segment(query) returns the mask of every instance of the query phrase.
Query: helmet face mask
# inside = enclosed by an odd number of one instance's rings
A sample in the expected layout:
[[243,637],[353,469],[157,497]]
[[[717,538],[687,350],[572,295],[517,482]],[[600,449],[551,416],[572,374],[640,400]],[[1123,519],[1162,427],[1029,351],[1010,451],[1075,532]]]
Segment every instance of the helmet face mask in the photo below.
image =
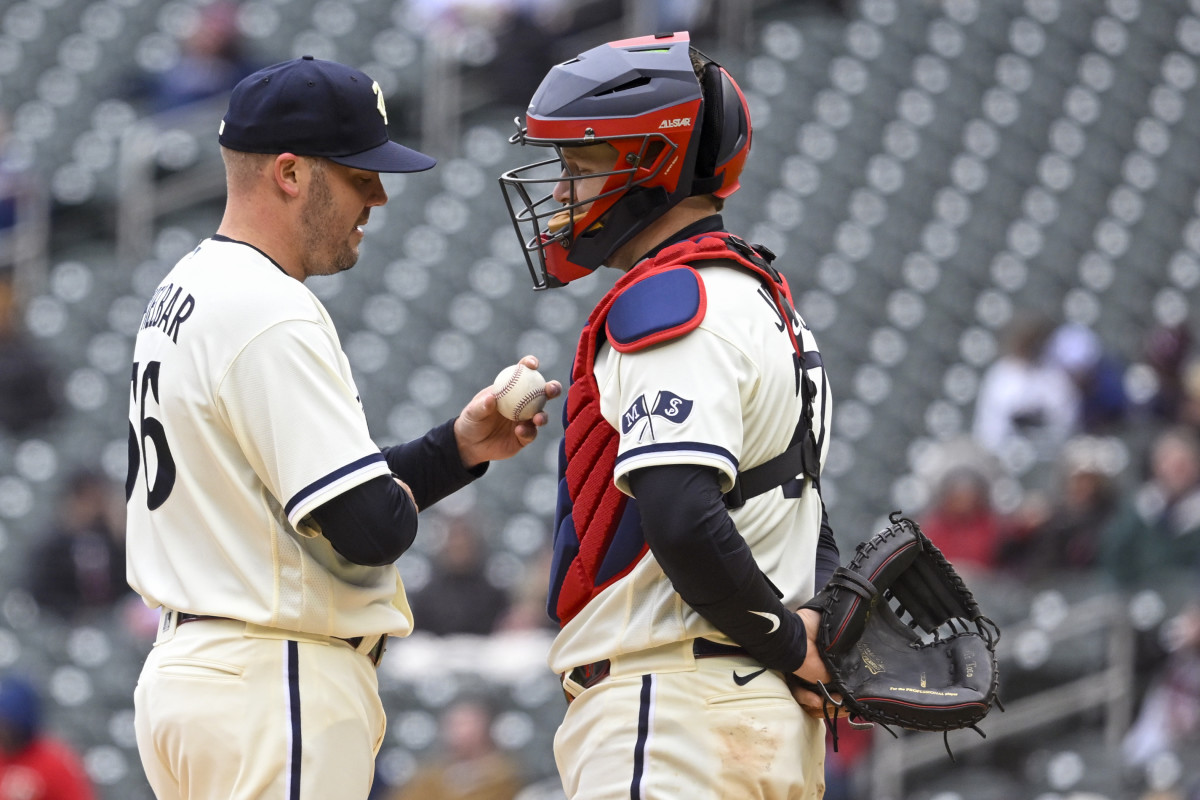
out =
[[[686,33],[617,41],[593,49],[552,69],[538,89],[512,143],[554,148],[557,156],[503,173],[500,183],[536,289],[560,286],[594,271],[627,242],[685,198],[705,193],[724,198],[734,192],[750,143],[749,116],[744,97],[726,70],[692,49]],[[586,174],[571,174],[572,154],[602,143],[611,147],[614,160],[597,169],[590,163]]]
[[[677,144],[657,133],[614,137],[604,140],[549,141],[532,139],[522,127],[511,141],[541,147],[553,148],[557,156],[508,171],[500,179],[511,216],[522,243],[535,289],[558,287],[595,269],[572,263],[570,255],[577,242],[585,244],[589,238],[604,230],[614,204],[629,192],[656,180],[677,149]],[[605,167],[599,167],[595,157],[588,159],[596,169],[576,174],[570,167],[574,159],[571,152],[592,148],[605,144],[612,158],[605,158]],[[581,184],[588,181],[593,188],[602,179],[600,190],[585,190]],[[556,191],[561,191],[566,197],[555,198]]]

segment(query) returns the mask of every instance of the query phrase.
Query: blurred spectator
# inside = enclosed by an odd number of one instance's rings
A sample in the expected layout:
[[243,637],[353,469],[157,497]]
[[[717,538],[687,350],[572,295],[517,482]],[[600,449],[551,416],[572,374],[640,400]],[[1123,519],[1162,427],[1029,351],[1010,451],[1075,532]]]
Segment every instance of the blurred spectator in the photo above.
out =
[[30,566],[30,593],[42,607],[68,619],[99,609],[106,609],[131,593],[125,575],[124,525],[119,516],[123,506],[116,494],[117,489],[104,475],[88,470],[81,470],[69,477],[57,507],[57,522],[36,543]]
[[1124,738],[1122,749],[1127,765],[1146,766],[1169,752],[1180,758],[1191,759],[1185,754],[1200,751],[1200,606],[1193,604],[1186,608],[1176,617],[1164,625],[1164,643],[1168,652],[1167,659],[1145,695],[1136,719]]
[[973,466],[957,465],[946,470],[939,480],[932,503],[918,519],[921,528],[930,539],[956,567],[988,571],[995,570],[1000,564],[1000,559],[1007,535],[1006,521],[994,508],[991,499],[991,481],[983,472]]
[[41,700],[33,684],[25,678],[9,675],[0,680],[0,800],[93,800],[95,793],[80,758],[68,744],[43,733],[41,725]]
[[529,631],[535,630],[558,631],[558,626],[549,615],[547,608],[547,593],[546,588],[549,584],[552,555],[550,548],[546,547],[526,560],[524,574],[511,592],[509,609],[498,622],[496,628],[496,632]]
[[253,72],[257,66],[243,53],[243,41],[237,25],[238,6],[231,2],[216,2],[197,8],[199,17],[194,29],[181,43],[181,54],[176,64],[163,72],[147,78],[143,89],[150,112],[162,112],[228,92],[242,79]]
[[436,635],[465,634],[487,635],[493,632],[510,605],[507,593],[490,582],[486,574],[486,547],[475,525],[465,517],[450,519],[444,542],[435,557],[432,574],[428,583],[410,597],[410,604],[422,630]]
[[1039,460],[1053,460],[1064,442],[1077,431],[1079,423],[1079,394],[1069,374],[1060,366],[1047,358],[1046,346],[1053,329],[1053,324],[1040,316],[1015,320],[1007,332],[1002,354],[984,373],[977,398],[973,429],[975,438],[990,451],[1007,460],[1014,448],[1030,446]]
[[1184,366],[1188,360],[1191,349],[1191,334],[1185,323],[1171,326],[1156,325],[1147,335],[1144,347],[1146,361],[1153,370],[1157,380],[1157,389],[1150,403],[1150,410],[1156,417],[1171,422],[1179,421],[1184,394]]
[[651,4],[653,16],[650,28],[655,31],[689,31],[694,38],[701,28],[702,24],[712,10],[707,0],[656,0]]
[[1048,360],[1065,370],[1074,382],[1079,398],[1079,425],[1082,433],[1108,433],[1125,420],[1129,409],[1129,402],[1124,386],[1124,368],[1115,356],[1106,350],[1098,335],[1087,327],[1076,323],[1065,323],[1055,330],[1049,341],[1047,349]]
[[486,95],[492,103],[523,108],[547,71],[555,64],[554,45],[563,25],[562,3],[557,0],[526,0],[509,3],[495,23],[496,57],[485,69]]
[[543,778],[525,786],[514,800],[565,800],[565,795],[562,788],[560,779],[556,773],[552,777]]
[[554,45],[572,21],[572,9],[564,0],[408,0],[411,24],[428,38],[438,39],[450,45],[467,82],[477,84],[478,97],[486,104],[503,105],[522,109],[548,69],[555,64]]
[[1200,359],[1194,359],[1183,369],[1182,390],[1182,395],[1178,414],[1178,418],[1181,423],[1200,433]]
[[12,434],[24,435],[55,419],[59,409],[53,373],[48,363],[26,334],[21,323],[21,309],[11,278],[0,278],[0,424]]
[[1060,571],[1084,571],[1093,569],[1097,562],[1102,532],[1116,509],[1118,496],[1116,477],[1123,466],[1123,446],[1116,440],[1082,436],[1070,440],[1064,448],[1058,466],[1057,483],[1048,495],[1040,494],[1028,501],[1020,514],[1020,534],[1003,558],[1031,578],[1045,577]]
[[49,241],[51,211],[45,181],[38,179],[32,167],[32,154],[26,141],[26,148],[14,147],[9,127],[9,117],[4,107],[0,105],[0,277],[14,285],[19,296],[38,284],[43,274]]
[[5,263],[4,255],[8,246],[5,238],[17,223],[19,203],[27,189],[28,175],[14,164],[8,149],[9,134],[8,115],[4,109],[0,107],[0,264]]
[[483,700],[464,699],[456,702],[444,712],[441,722],[442,754],[418,770],[410,781],[391,795],[389,800],[513,800],[523,784],[519,765],[516,760],[498,749],[491,734],[493,715]]
[[115,617],[119,619],[127,633],[135,639],[153,643],[158,633],[160,615],[157,608],[151,610],[136,593],[132,593],[123,600],[114,611]]
[[1149,459],[1150,477],[1126,499],[1103,535],[1101,559],[1105,571],[1120,584],[1126,586],[1160,585],[1168,581],[1172,573],[1194,582],[1200,579],[1200,438],[1195,431],[1182,427],[1174,427],[1159,434],[1152,443]]
[[839,721],[837,752],[833,748],[832,736],[827,733],[826,750],[826,788],[823,800],[857,800],[867,797],[869,766],[868,760],[872,747],[875,731],[871,729],[854,729],[843,721]]

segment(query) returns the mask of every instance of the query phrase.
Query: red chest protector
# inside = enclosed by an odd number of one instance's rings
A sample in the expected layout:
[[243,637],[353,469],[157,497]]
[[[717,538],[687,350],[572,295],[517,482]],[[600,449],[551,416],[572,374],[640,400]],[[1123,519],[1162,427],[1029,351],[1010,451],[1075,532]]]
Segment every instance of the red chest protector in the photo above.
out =
[[[692,263],[719,259],[734,263],[758,275],[782,314],[791,314],[791,296],[785,280],[760,254],[739,238],[723,232],[701,234],[668,247],[627,272],[597,304],[581,334],[573,366],[565,414],[565,481],[567,514],[561,506],[555,548],[559,550],[564,518],[578,542],[578,548],[566,547],[551,576],[551,613],[564,625],[608,586],[628,574],[649,550],[637,529],[634,547],[624,542],[615,565],[609,555],[630,499],[615,487],[613,476],[618,453],[619,433],[602,417],[594,367],[602,335],[619,352],[634,352],[688,333],[702,322],[706,306],[702,280],[693,274],[700,297],[693,314],[631,337],[613,330],[608,323],[614,304],[637,284],[676,269],[692,272]],[[798,354],[804,355],[789,324],[788,329]]]

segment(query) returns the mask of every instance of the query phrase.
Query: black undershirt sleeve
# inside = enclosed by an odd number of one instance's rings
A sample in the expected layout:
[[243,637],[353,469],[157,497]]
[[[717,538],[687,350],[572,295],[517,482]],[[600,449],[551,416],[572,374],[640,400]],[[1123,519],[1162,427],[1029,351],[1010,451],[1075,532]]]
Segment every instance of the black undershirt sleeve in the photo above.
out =
[[424,509],[483,475],[489,466],[486,462],[469,470],[462,464],[453,430],[454,419],[432,429],[424,436],[411,442],[382,450],[391,472],[412,489],[413,499],[388,476],[380,476],[350,489],[313,510],[311,515],[336,551],[352,563],[371,566],[382,566],[392,563],[411,546],[416,534],[418,508]]
[[322,534],[340,555],[353,563],[368,566],[381,566],[393,563],[411,546],[417,531],[417,509],[407,495],[390,476],[381,476],[367,481],[346,491],[314,509],[310,514],[321,528]]
[[830,524],[827,512],[823,506],[821,528],[816,552],[815,575],[815,586],[817,593],[826,585],[836,569],[840,566],[840,551]]
[[393,474],[408,485],[419,508],[424,509],[470,483],[487,471],[488,461],[469,470],[462,464],[453,430],[454,419],[432,429],[422,437],[407,443],[381,449]]
[[635,470],[628,478],[643,521],[643,530],[647,543],[674,588],[691,607],[767,667],[790,673],[802,666],[808,645],[803,623],[797,615],[782,604],[772,584],[760,570],[746,542],[737,530],[724,505],[717,470],[696,465],[664,465]]

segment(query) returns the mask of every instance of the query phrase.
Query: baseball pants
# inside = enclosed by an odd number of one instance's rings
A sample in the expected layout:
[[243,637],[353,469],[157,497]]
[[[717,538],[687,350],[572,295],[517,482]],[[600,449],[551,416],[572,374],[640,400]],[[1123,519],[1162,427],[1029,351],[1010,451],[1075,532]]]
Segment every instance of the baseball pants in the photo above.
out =
[[613,659],[609,676],[586,690],[568,679],[563,682],[568,696],[574,696],[554,740],[555,758],[567,797],[571,800],[818,800],[824,795],[825,728],[822,722],[805,714],[793,698],[781,674],[767,669],[747,656],[692,657],[689,643],[642,653]]
[[365,800],[370,790],[376,754],[384,737],[385,717],[372,660],[340,640],[267,629],[232,620],[208,619],[162,630],[143,667],[135,693],[135,731],[143,767],[157,800]]

